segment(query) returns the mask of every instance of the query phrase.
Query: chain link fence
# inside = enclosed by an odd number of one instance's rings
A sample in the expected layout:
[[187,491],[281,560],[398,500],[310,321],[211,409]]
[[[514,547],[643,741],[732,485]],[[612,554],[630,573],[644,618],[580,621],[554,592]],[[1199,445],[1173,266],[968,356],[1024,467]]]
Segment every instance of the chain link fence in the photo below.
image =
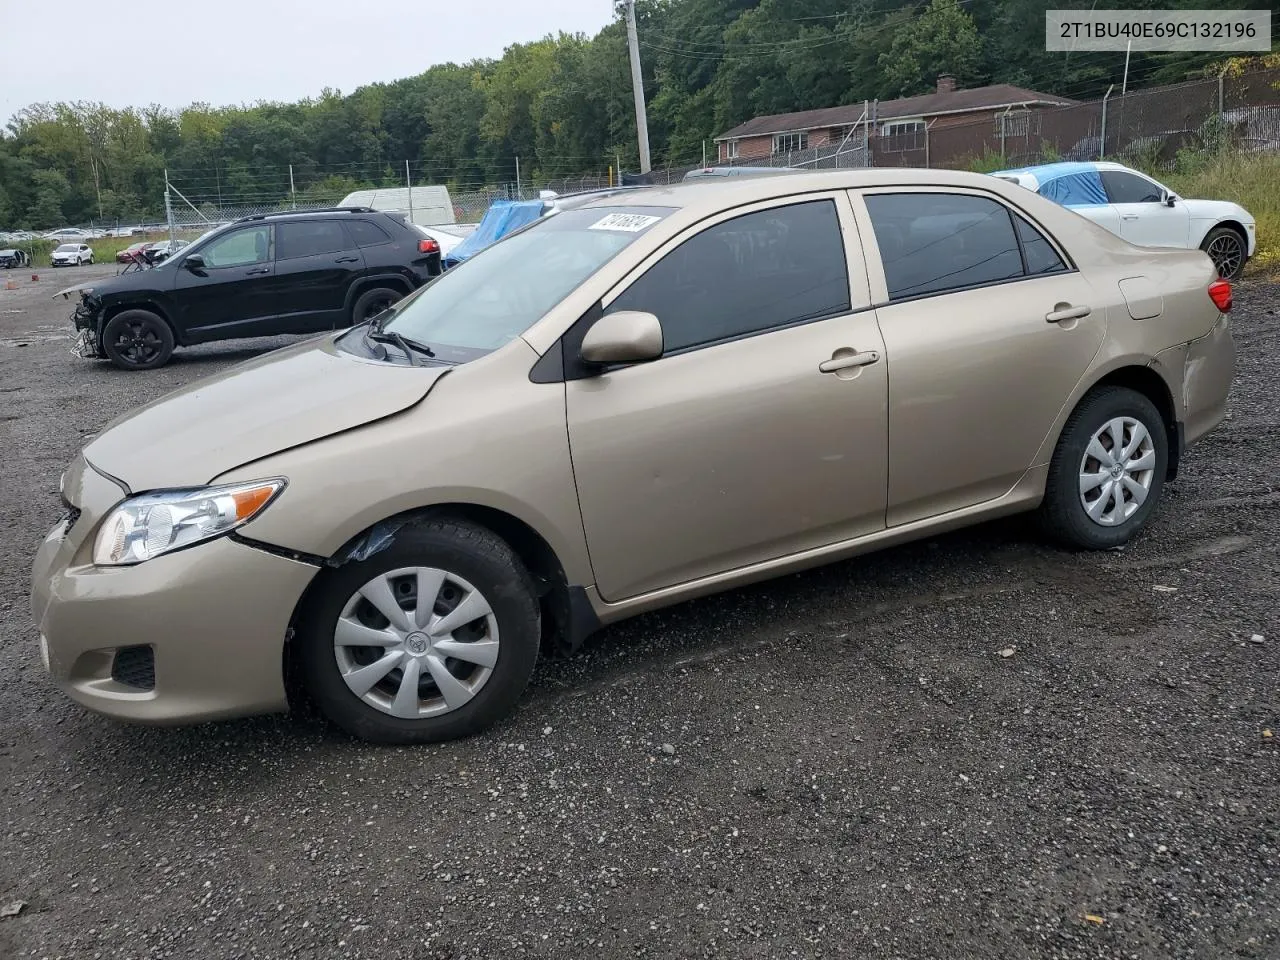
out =
[[[764,156],[708,161],[718,167],[786,167],[819,170],[899,166],[992,169],[1064,160],[1114,159],[1150,170],[1171,170],[1182,151],[1280,151],[1280,70],[1263,70],[1148,89],[1064,107],[1008,111],[969,122],[934,121],[926,127],[899,134],[878,136],[862,120],[838,143]],[[535,178],[450,191],[454,221],[436,225],[462,233],[481,220],[494,201],[536,198],[543,189],[566,194],[625,184],[671,185],[705,164],[663,162],[644,175],[614,171],[553,178]],[[171,180],[165,230],[175,239],[191,239],[214,227],[247,216],[295,210],[319,209],[339,204],[347,194],[328,196],[307,190],[305,202],[294,194],[269,203],[224,203],[209,183]]]

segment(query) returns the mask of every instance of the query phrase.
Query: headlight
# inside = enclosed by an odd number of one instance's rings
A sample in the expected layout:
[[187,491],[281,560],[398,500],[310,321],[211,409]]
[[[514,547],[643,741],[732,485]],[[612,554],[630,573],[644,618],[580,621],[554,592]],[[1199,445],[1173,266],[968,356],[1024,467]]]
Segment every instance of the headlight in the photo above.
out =
[[99,530],[93,552],[93,563],[105,566],[137,564],[162,554],[222,535],[245,523],[264,509],[286,485],[283,477],[246,483],[156,492],[127,499],[112,510]]

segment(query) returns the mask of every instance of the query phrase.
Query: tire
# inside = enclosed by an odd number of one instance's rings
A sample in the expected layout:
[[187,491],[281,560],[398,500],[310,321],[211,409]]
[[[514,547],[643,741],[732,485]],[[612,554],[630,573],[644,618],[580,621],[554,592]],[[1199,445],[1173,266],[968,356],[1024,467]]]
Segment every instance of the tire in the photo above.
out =
[[[492,532],[464,522],[442,519],[402,527],[389,546],[365,559],[349,562],[327,574],[321,588],[312,591],[293,642],[305,689],[323,716],[354,737],[383,744],[419,744],[473,736],[511,713],[531,676],[538,655],[541,615],[532,579],[512,549]],[[478,593],[477,615],[433,637],[415,619],[418,584],[432,584],[435,600],[430,618],[439,623]],[[492,666],[468,658],[445,655],[435,644],[446,643],[458,655],[472,641],[490,644],[496,635]],[[407,606],[399,630],[366,597],[380,584],[389,589],[381,595],[384,610],[388,601]],[[359,640],[376,634],[389,640],[374,646],[338,643],[343,639]],[[363,677],[373,685],[361,693],[361,678],[346,676],[373,664],[376,669]],[[450,704],[436,678],[446,669],[452,679],[444,678],[457,703]],[[410,670],[419,678],[411,690],[404,681]],[[416,570],[427,570],[426,580],[416,575]]]
[[1220,277],[1230,281],[1238,280],[1242,274],[1248,258],[1246,241],[1239,232],[1229,227],[1216,227],[1207,234],[1200,248],[1210,256],[1218,270]]
[[365,291],[357,299],[352,307],[351,318],[351,325],[356,325],[369,320],[406,296],[401,291],[386,287],[376,287]]
[[112,317],[103,330],[102,347],[108,359],[119,368],[132,371],[156,369],[167,363],[171,357],[175,346],[174,335],[167,322],[160,316],[150,311],[138,309],[124,311]]
[[[1054,453],[1039,516],[1043,528],[1054,539],[1070,547],[1093,550],[1109,549],[1125,543],[1143,528],[1160,497],[1167,470],[1169,437],[1165,422],[1154,404],[1144,395],[1126,388],[1108,385],[1087,395],[1068,418]],[[1136,442],[1134,424],[1140,425],[1148,439],[1136,443],[1128,463],[1147,466],[1145,470],[1120,466],[1120,480],[1102,459],[1086,455],[1093,440],[1098,439],[1100,447],[1108,456],[1115,443],[1114,423],[1124,423],[1120,431],[1126,446]],[[1094,519],[1085,505],[1088,499],[1099,519]],[[1098,478],[1085,492],[1085,477]],[[1146,491],[1139,503],[1136,488]],[[1116,492],[1124,499],[1116,503]]]
[[87,262],[89,265],[93,265],[95,261],[93,255],[90,255],[90,256]]

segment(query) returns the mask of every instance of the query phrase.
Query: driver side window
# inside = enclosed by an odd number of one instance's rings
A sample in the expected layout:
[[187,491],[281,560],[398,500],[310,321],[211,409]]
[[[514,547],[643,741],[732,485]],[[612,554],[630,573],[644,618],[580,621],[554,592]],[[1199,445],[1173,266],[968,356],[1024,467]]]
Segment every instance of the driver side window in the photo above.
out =
[[1136,175],[1119,171],[1109,171],[1103,170],[1100,175],[1105,190],[1111,203],[1115,204],[1134,203],[1158,203],[1162,201],[1162,192],[1154,183]]
[[271,259],[271,227],[267,225],[260,225],[235,231],[210,243],[202,252],[206,268],[222,268],[243,266],[266,262]]

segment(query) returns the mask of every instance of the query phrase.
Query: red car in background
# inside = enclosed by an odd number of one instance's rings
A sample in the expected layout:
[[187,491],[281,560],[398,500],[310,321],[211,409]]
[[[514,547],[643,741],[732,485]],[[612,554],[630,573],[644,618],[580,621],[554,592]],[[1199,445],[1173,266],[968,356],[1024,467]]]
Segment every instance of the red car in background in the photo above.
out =
[[150,246],[150,241],[142,241],[131,244],[126,248],[118,251],[115,258],[118,263],[129,263],[139,259],[144,259],[144,251],[146,247]]

